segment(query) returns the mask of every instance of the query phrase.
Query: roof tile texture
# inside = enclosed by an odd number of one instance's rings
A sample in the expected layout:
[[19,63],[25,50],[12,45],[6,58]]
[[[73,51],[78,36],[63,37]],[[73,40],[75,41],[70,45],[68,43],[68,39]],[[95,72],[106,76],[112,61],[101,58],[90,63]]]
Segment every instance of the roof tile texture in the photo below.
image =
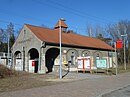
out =
[[[93,38],[89,37],[76,34],[72,33],[62,33],[62,44],[70,45],[75,46],[87,47],[92,48],[102,49],[109,50],[113,50],[115,49],[104,42],[96,38]],[[42,41],[48,42],[51,43],[57,43],[58,45],[59,41],[59,31],[58,29],[54,30],[52,30],[48,28],[44,28],[36,26],[31,26],[33,25],[26,24],[25,26],[30,29],[32,33],[34,33],[37,37],[38,38]]]
[[56,28],[60,27],[60,23],[61,23],[61,27],[68,28],[68,27],[63,20],[59,20],[55,26],[53,27]]

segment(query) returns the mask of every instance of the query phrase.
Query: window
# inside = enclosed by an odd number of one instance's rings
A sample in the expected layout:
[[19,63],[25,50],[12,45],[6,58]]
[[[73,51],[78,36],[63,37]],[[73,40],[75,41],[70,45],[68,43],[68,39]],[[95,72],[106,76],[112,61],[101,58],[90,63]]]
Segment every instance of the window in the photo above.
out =
[[74,56],[71,56],[71,65],[74,65]]

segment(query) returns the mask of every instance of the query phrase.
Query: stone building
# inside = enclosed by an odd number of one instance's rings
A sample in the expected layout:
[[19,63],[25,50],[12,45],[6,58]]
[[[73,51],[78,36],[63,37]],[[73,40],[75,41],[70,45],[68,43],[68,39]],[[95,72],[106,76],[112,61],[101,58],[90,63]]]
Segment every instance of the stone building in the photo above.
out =
[[110,67],[114,66],[113,62],[115,62],[114,52],[113,51],[114,49],[110,46],[104,42],[96,38],[93,38],[76,34],[72,33],[72,32],[67,30],[68,26],[66,25],[64,21],[61,20],[60,19],[54,27],[54,29],[45,28],[31,25],[27,24],[24,25],[17,39],[12,48],[13,62],[13,67],[17,70],[22,70],[34,73],[43,73],[55,71],[59,72],[59,51],[60,53],[59,44],[59,34],[60,28],[61,26],[62,34],[62,69],[66,69],[68,67],[64,65],[70,64],[70,70],[77,69],[78,65],[78,57],[85,57],[90,59],[90,63],[91,69],[96,69],[96,60],[99,59],[105,58],[107,61],[107,65]]

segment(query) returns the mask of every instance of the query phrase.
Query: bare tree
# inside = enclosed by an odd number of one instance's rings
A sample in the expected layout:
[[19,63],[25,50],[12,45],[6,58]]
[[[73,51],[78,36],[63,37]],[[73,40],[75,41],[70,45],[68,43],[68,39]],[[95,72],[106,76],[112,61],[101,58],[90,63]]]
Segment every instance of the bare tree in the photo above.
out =
[[107,27],[107,33],[109,33],[113,41],[120,39],[120,32],[118,27],[117,24],[109,24]]
[[[107,27],[107,32],[112,36],[110,37],[114,40],[113,41],[120,39],[124,40],[125,38],[125,44],[126,42],[125,48],[126,46],[126,50],[127,54],[126,52],[126,57],[128,64],[130,63],[129,59],[130,61],[130,21],[126,20],[122,20],[117,23],[112,25],[113,24],[109,24]],[[124,56],[123,52],[124,54],[123,49],[120,49],[118,53],[118,57],[121,61],[122,63],[123,61],[123,56],[124,58],[123,54]],[[127,33],[127,37],[121,37],[121,35],[126,35]]]
[[9,48],[11,48],[15,41],[14,29],[14,25],[10,22],[8,26],[7,24],[7,30],[6,30],[8,35],[9,41]]
[[1,27],[0,29],[0,44],[3,40],[3,33],[4,31]]
[[1,27],[0,30],[0,52],[2,52],[3,48],[2,43],[3,45],[3,35],[4,31]]
[[90,25],[88,26],[87,27],[87,33],[89,37],[94,37],[94,31],[92,26]]
[[101,38],[106,37],[107,37],[107,35],[104,28],[99,25],[96,25],[96,27],[89,25],[87,27],[87,33],[89,37],[94,37],[99,38],[103,37]]
[[103,34],[103,28],[99,25],[96,26],[95,37],[103,37],[104,32]]

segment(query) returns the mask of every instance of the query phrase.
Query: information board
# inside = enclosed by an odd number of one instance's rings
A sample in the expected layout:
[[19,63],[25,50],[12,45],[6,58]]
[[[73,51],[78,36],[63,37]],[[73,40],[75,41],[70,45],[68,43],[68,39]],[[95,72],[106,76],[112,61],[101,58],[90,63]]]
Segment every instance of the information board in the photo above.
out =
[[78,69],[91,69],[90,62],[90,57],[78,57]]
[[98,59],[97,58],[96,63],[97,68],[107,68],[107,60],[105,59]]

